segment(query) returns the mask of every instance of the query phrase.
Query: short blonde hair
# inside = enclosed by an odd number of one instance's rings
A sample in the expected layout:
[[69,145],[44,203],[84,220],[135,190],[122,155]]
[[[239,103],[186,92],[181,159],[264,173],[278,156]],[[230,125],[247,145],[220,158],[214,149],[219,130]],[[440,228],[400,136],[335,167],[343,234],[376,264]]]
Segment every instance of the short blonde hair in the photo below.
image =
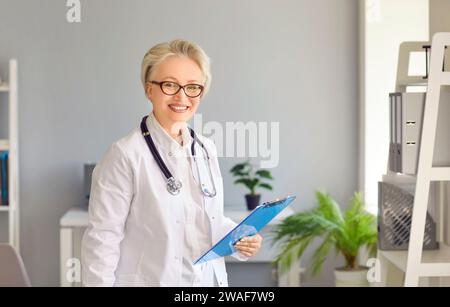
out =
[[170,56],[185,56],[195,61],[199,66],[204,76],[204,87],[203,96],[207,93],[210,87],[211,81],[210,59],[201,47],[195,43],[185,40],[178,39],[172,41],[158,44],[151,48],[145,55],[142,62],[141,73],[141,80],[145,89],[145,85],[150,79],[157,66]]

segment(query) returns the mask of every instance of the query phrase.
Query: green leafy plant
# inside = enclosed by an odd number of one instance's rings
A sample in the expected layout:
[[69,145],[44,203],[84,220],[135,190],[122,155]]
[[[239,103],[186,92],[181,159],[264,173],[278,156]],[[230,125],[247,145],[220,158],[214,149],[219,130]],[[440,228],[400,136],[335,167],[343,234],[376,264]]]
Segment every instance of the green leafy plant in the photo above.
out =
[[249,189],[251,195],[257,195],[256,191],[258,187],[259,188],[270,190],[274,189],[268,182],[263,182],[263,180],[274,180],[270,171],[261,169],[257,170],[255,166],[248,161],[240,164],[235,165],[230,171],[234,177],[238,178],[233,182],[236,184],[241,184],[245,186]]
[[318,204],[317,208],[310,211],[298,213],[285,219],[282,223],[276,226],[273,233],[275,242],[281,243],[282,250],[272,264],[280,266],[280,271],[284,272],[289,269],[296,259],[300,258],[311,243],[316,239],[322,239],[321,243],[312,256],[312,274],[317,276],[322,270],[323,264],[330,250],[334,247],[336,254],[342,254],[346,263],[345,270],[359,270],[358,256],[361,248],[366,246],[371,256],[376,255],[377,232],[376,217],[365,210],[363,198],[361,193],[355,193],[346,212],[341,212],[340,206],[329,194],[317,191],[316,196]]

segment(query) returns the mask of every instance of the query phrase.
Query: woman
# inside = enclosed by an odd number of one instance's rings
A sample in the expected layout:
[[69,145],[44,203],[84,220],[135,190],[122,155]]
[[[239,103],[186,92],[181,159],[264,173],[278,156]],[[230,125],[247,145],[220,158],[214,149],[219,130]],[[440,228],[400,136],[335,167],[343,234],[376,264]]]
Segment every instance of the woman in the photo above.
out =
[[[89,209],[89,225],[83,238],[82,259],[83,284],[87,286],[228,286],[224,259],[220,258],[198,265],[192,263],[237,224],[223,216],[223,184],[215,146],[210,140],[191,132],[186,122],[191,119],[209,88],[211,79],[209,58],[197,44],[182,40],[169,42],[156,45],[143,58],[141,78],[147,97],[153,105],[153,112],[142,121],[140,127],[135,129],[126,137],[113,144],[94,171]],[[255,255],[261,247],[262,237],[257,235],[245,238],[235,245],[237,251],[233,256],[241,260],[245,260]],[[206,151],[210,157],[210,177],[205,159],[193,159],[191,146],[194,141],[195,156],[203,157]],[[212,177],[213,181],[201,190],[200,184]]]

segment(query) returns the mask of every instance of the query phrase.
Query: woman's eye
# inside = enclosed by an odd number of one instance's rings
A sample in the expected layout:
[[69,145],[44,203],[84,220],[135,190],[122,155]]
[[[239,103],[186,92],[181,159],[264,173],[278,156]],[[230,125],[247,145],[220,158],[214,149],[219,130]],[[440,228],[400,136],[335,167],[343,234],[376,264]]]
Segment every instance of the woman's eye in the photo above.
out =
[[177,88],[177,85],[173,83],[167,82],[169,83],[164,83],[163,86],[164,87],[168,89],[173,89]]
[[189,85],[188,87],[187,85],[187,90],[190,91],[196,91],[200,89],[201,88],[197,85]]

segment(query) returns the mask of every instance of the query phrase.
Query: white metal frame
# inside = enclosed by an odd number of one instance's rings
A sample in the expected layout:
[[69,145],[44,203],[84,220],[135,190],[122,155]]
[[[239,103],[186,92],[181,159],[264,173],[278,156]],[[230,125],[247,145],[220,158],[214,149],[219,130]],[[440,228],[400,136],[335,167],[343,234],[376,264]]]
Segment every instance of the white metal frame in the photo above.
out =
[[8,166],[9,174],[9,207],[0,207],[0,212],[8,212],[8,222],[9,242],[19,253],[20,249],[20,237],[19,232],[20,228],[19,207],[19,191],[18,144],[18,65],[17,60],[11,59],[9,63],[9,83],[0,83],[0,92],[6,93],[8,94],[9,110],[9,138],[5,140],[0,140],[0,150],[5,150],[9,151],[9,162]]
[[[381,266],[382,285],[386,285],[390,268],[394,266],[401,271],[405,272],[404,285],[410,287],[417,287],[421,277],[450,277],[450,247],[443,243],[438,251],[423,251],[424,236],[430,192],[431,182],[443,182],[450,181],[450,167],[433,167],[433,159],[435,148],[439,106],[441,95],[441,86],[450,85],[450,72],[442,72],[446,46],[450,46],[450,33],[437,33],[433,38],[431,52],[430,70],[427,85],[427,92],[425,106],[417,176],[404,176],[388,172],[384,179],[399,183],[416,181],[416,186],[409,247],[408,252],[392,251],[379,251],[378,255]],[[402,45],[399,62],[399,69],[397,85],[397,90],[404,90],[408,84],[419,85],[424,82],[417,78],[407,77],[407,65],[409,56],[404,55],[421,48],[422,43],[408,43]]]
[[418,286],[420,277],[437,277],[450,276],[450,263],[422,263],[422,250],[430,187],[431,181],[450,181],[450,168],[433,167],[433,158],[435,145],[439,106],[441,93],[441,86],[446,85],[450,85],[450,72],[442,72],[442,66],[444,62],[446,46],[450,46],[450,33],[439,33],[434,36],[432,45],[431,56],[430,70],[424,114],[417,178],[415,197],[412,221],[411,232],[405,276],[405,286]]

